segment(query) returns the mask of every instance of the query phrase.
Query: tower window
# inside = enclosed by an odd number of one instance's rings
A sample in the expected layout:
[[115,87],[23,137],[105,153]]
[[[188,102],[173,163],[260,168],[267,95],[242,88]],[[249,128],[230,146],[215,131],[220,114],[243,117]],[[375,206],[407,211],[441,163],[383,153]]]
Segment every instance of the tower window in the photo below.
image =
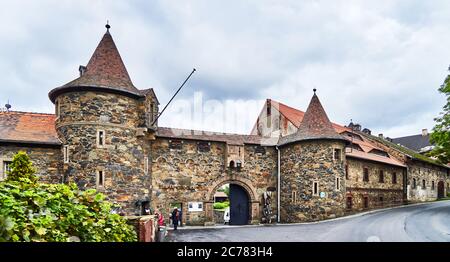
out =
[[336,177],[335,182],[336,180],[336,185],[335,186],[336,190],[340,190],[340,178],[338,177]]
[[63,148],[63,155],[64,163],[69,163],[69,146],[67,145],[66,144]]
[[334,151],[333,157],[335,161],[341,161],[341,149],[335,148]]
[[55,113],[57,118],[61,117],[60,116],[60,104],[58,100],[55,100]]
[[392,184],[397,184],[397,176],[396,172],[393,172],[392,175]]
[[267,113],[266,111],[267,116],[270,116],[271,114],[271,105],[270,101],[267,101],[267,106],[266,107]]
[[291,199],[292,203],[297,203],[297,191],[292,191]]
[[369,172],[368,168],[365,167],[363,170],[363,180],[364,182],[368,182],[369,180]]
[[145,157],[144,158],[144,174],[148,174],[149,162],[149,160],[147,156]]
[[97,133],[97,145],[100,146],[104,146],[105,144],[105,136],[106,138],[105,131],[103,130],[98,130]]
[[98,170],[97,173],[97,187],[104,187],[105,179],[105,175],[103,170]]
[[3,173],[1,177],[0,175],[0,180],[5,179],[7,177],[7,173],[11,171],[11,165],[12,161],[3,161]]
[[381,170],[379,172],[379,183],[384,183],[384,172],[385,171]]
[[348,164],[346,164],[345,167],[345,176],[346,180],[350,180],[349,179]]
[[313,196],[318,196],[319,194],[319,183],[318,181],[314,181],[313,184],[313,188],[312,193],[313,191]]

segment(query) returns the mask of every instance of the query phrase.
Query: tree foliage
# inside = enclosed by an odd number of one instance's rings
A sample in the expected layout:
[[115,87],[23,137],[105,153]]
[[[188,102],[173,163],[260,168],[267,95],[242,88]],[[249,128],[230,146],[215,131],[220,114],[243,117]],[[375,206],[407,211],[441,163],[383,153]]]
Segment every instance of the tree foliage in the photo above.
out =
[[0,241],[25,241],[29,242],[66,241],[96,241],[136,241],[137,237],[133,227],[127,224],[125,219],[117,214],[111,214],[112,204],[104,200],[105,196],[93,189],[83,191],[79,190],[75,184],[50,184],[38,183],[31,162],[26,154],[21,152],[14,157],[11,165],[12,169],[6,181],[0,183]]
[[[450,162],[450,75],[448,75],[443,83],[438,90],[446,96],[447,102],[443,107],[443,111],[438,117],[434,119],[436,123],[435,127],[434,127],[430,137],[430,142],[435,145],[429,156],[433,156],[437,158],[440,163],[446,164]],[[450,66],[449,69],[450,72]]]

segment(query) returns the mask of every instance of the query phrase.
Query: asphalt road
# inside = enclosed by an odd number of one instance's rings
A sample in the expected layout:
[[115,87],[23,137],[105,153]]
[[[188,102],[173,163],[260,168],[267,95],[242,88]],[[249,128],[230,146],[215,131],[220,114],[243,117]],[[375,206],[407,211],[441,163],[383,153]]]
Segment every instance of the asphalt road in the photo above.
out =
[[246,227],[237,227],[198,229],[185,229],[174,231],[169,231],[167,241],[186,242],[196,241],[201,242],[225,242],[246,241],[256,242],[261,241],[265,242],[276,241],[282,242],[287,241],[292,242],[313,241],[348,242],[395,242],[399,241],[404,242],[416,241],[425,242],[450,242],[450,201],[441,201],[426,204],[407,206],[344,218],[316,223],[289,225],[273,225]]

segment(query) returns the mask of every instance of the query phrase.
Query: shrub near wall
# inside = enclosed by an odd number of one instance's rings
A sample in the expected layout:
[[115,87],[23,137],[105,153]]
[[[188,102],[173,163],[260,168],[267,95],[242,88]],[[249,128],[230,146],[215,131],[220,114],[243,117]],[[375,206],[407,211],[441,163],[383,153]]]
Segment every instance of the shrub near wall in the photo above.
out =
[[75,184],[66,185],[62,184],[45,184],[37,182],[33,174],[33,169],[28,157],[25,153],[19,152],[14,158],[11,165],[12,169],[6,182],[0,182],[0,231],[0,241],[30,241],[34,242],[59,241],[137,241],[136,234],[132,226],[126,224],[126,220],[117,214],[111,214],[112,204],[104,200],[104,195],[98,193],[94,190],[80,191]]

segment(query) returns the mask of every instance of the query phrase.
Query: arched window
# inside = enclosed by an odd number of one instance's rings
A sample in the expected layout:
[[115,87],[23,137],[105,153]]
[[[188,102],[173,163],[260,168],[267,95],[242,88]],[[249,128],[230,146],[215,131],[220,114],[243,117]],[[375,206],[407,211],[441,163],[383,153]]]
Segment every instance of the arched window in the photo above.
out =
[[231,168],[234,168],[235,167],[235,163],[232,159],[229,164],[230,169]]
[[435,190],[435,183],[436,182],[432,181],[431,190]]
[[416,189],[417,185],[416,179],[414,177],[413,179],[413,189]]
[[426,187],[426,182],[423,178],[422,183],[422,189],[425,189]]

